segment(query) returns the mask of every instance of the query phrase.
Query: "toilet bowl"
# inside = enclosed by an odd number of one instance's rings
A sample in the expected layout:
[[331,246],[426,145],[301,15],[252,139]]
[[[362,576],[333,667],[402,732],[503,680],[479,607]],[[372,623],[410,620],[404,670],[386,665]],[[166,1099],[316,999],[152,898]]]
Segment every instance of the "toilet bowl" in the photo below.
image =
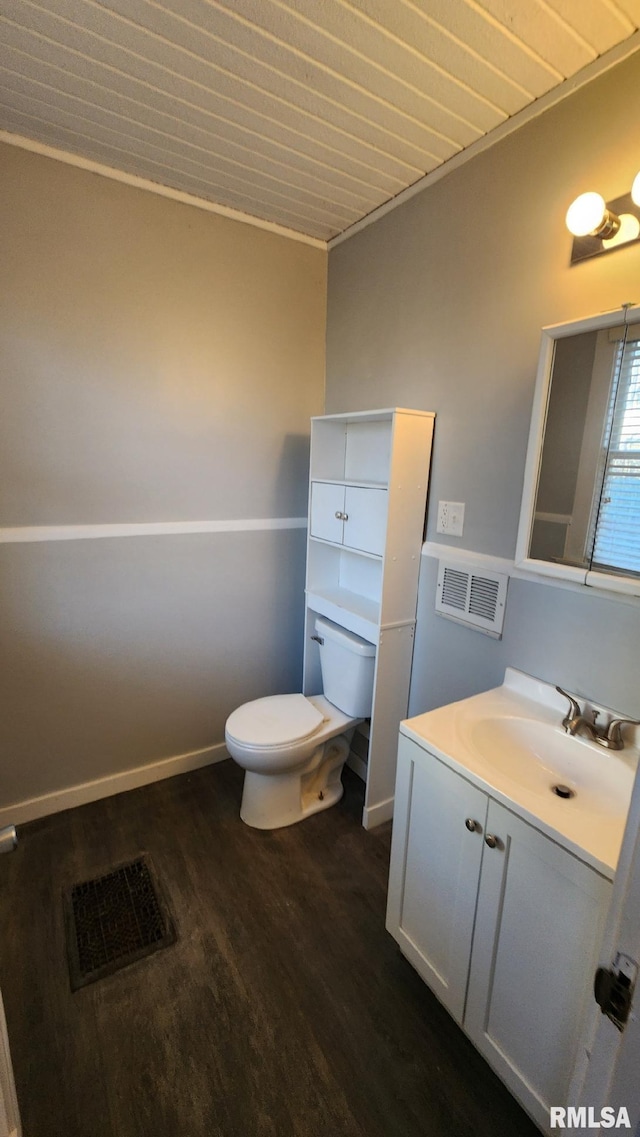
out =
[[342,797],[341,771],[349,753],[350,743],[355,725],[371,713],[375,651],[374,645],[319,616],[315,621],[316,637],[319,643],[324,694],[309,696],[298,694],[269,696],[242,705],[229,716],[225,730],[226,747],[230,755],[245,771],[245,775],[240,816],[250,827],[272,829],[292,824],[333,805]]

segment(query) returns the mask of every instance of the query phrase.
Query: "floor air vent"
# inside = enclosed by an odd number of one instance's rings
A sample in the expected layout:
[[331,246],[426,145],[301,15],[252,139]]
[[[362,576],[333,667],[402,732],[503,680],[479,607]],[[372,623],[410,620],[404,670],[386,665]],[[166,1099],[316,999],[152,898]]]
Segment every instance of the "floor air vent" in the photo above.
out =
[[508,575],[447,563],[440,561],[435,605],[437,613],[498,638],[501,637],[505,609]]
[[64,895],[69,968],[72,991],[96,981],[174,942],[176,938],[174,926],[162,901],[148,858],[141,857],[134,861],[120,866],[98,878],[75,885]]

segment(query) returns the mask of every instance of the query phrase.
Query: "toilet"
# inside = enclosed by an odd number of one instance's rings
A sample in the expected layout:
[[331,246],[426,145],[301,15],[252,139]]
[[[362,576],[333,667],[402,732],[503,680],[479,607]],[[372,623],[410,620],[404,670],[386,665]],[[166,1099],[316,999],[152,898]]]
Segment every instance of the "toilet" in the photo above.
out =
[[311,696],[296,694],[268,696],[243,704],[230,715],[226,723],[225,738],[228,753],[245,771],[240,817],[253,828],[273,829],[290,825],[337,803],[343,795],[341,772],[348,755],[354,726],[371,715],[375,659],[375,645],[319,615],[315,621],[315,637],[319,644],[323,694]]

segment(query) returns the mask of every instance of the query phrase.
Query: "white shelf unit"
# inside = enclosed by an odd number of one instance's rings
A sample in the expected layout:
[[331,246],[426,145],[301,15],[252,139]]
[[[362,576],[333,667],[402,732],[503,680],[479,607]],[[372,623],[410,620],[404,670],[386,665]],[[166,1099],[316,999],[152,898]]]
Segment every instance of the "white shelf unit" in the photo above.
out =
[[397,408],[373,411],[324,416],[311,419],[311,446],[303,693],[316,694],[322,691],[318,646],[313,640],[315,615],[320,614],[377,645],[374,699],[371,721],[363,823],[367,829],[392,817],[398,726],[407,713],[417,599],[417,590],[435,415],[430,412]]

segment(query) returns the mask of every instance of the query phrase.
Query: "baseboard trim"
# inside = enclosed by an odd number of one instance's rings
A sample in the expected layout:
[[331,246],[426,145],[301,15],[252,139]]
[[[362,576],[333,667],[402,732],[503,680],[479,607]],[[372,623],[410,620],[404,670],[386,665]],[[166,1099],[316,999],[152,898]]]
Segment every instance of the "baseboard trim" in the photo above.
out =
[[394,797],[391,797],[371,807],[365,807],[363,813],[363,827],[366,829],[372,829],[385,822],[393,818],[394,806]]
[[163,759],[88,782],[82,783],[9,805],[0,808],[0,827],[11,824],[18,825],[52,814],[136,788],[211,764],[225,760],[228,756],[224,742],[210,747]]

